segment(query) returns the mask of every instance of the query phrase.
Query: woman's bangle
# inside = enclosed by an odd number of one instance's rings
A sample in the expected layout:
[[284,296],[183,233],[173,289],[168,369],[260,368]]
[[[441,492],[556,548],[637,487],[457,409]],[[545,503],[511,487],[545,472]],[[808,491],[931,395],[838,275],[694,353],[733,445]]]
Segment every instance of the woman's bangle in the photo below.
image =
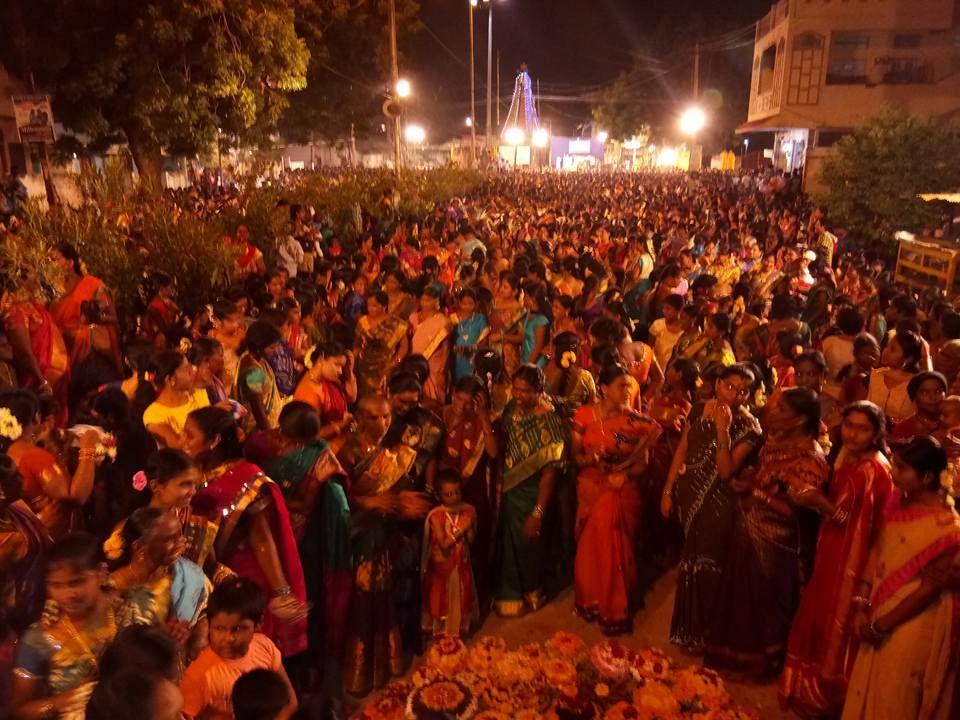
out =
[[292,594],[291,586],[287,585],[277,589],[272,592],[271,595],[272,598],[276,598],[288,596]]
[[81,449],[79,452],[78,458],[80,462],[94,460],[96,459],[96,451],[92,449]]
[[866,611],[867,611],[871,608],[871,604],[870,600],[867,596],[863,595],[859,595],[852,599],[852,603]]

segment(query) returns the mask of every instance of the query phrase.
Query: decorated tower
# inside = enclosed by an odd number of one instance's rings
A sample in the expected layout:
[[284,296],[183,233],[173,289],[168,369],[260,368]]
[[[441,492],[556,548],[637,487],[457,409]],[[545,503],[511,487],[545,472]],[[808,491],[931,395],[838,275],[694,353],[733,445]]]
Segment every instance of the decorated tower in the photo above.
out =
[[516,78],[512,100],[502,132],[514,127],[522,129],[529,137],[538,126],[538,119],[531,78],[527,70],[527,64],[522,64],[519,73]]

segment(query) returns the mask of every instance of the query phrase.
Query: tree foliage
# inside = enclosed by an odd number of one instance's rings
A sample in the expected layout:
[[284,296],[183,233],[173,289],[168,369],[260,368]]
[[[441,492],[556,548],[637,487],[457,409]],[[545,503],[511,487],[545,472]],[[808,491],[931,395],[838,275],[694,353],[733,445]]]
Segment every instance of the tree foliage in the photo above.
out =
[[[313,137],[335,143],[348,139],[351,129],[360,137],[374,132],[390,74],[387,0],[325,0],[319,3],[303,2],[297,9],[297,30],[307,42],[311,56],[305,88],[293,94],[280,122],[280,130],[287,140],[306,143]],[[417,0],[395,0],[399,50],[419,28]]]
[[834,145],[834,154],[824,162],[821,179],[826,188],[822,201],[832,218],[852,232],[868,238],[887,239],[899,229],[917,230],[936,219],[936,211],[917,196],[921,193],[956,191],[960,185],[960,166],[955,162],[960,153],[960,127],[940,124],[909,115],[900,110],[888,109]]
[[0,60],[23,78],[33,77],[39,89],[53,92],[55,116],[71,129],[96,140],[123,133],[144,180],[151,184],[159,180],[161,151],[194,155],[216,143],[219,128],[243,141],[263,140],[287,106],[287,93],[304,88],[310,52],[294,26],[297,0],[47,0],[5,0],[0,11],[0,25],[7,30],[8,42],[0,43]]

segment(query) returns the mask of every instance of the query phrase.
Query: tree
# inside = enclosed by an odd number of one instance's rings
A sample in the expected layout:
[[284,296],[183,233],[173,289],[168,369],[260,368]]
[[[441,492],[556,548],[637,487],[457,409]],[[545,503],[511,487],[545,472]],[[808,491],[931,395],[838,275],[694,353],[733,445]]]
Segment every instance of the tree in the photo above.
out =
[[921,193],[955,191],[960,185],[960,166],[954,160],[960,153],[960,128],[954,125],[937,123],[910,115],[899,109],[888,109],[840,140],[834,147],[834,153],[823,164],[821,179],[826,188],[822,201],[832,219],[852,232],[872,239],[889,239],[896,230],[918,230],[936,219],[936,211],[917,196]]
[[295,28],[295,0],[6,0],[0,12],[0,26],[8,28],[8,42],[0,44],[0,59],[17,74],[34,79],[38,88],[53,92],[55,116],[72,130],[95,139],[122,132],[147,191],[156,191],[160,186],[162,152],[193,155],[217,143],[220,130],[249,143],[265,139],[287,105],[287,94],[305,87],[309,52]]
[[[342,141],[353,131],[360,136],[373,132],[388,85],[385,79],[390,77],[390,65],[387,14],[387,0],[325,0],[318,3],[302,3],[297,10],[297,30],[307,41],[311,56],[306,87],[290,96],[290,104],[280,120],[280,131],[287,140],[304,143],[317,136],[331,143]],[[396,0],[398,42],[401,48],[420,27],[417,17],[419,6],[417,0]]]
[[600,92],[598,101],[592,109],[592,115],[598,126],[608,133],[610,137],[617,140],[630,139],[635,135],[644,132],[650,117],[646,104],[643,90],[636,87],[629,74],[623,73],[610,85]]

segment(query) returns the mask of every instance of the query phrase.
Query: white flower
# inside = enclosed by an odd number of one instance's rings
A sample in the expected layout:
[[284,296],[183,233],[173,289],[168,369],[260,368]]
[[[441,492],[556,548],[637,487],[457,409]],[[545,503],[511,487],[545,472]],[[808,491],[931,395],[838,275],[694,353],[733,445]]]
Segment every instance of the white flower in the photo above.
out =
[[0,407],[0,436],[11,441],[16,441],[22,436],[22,427],[16,418],[7,407]]

